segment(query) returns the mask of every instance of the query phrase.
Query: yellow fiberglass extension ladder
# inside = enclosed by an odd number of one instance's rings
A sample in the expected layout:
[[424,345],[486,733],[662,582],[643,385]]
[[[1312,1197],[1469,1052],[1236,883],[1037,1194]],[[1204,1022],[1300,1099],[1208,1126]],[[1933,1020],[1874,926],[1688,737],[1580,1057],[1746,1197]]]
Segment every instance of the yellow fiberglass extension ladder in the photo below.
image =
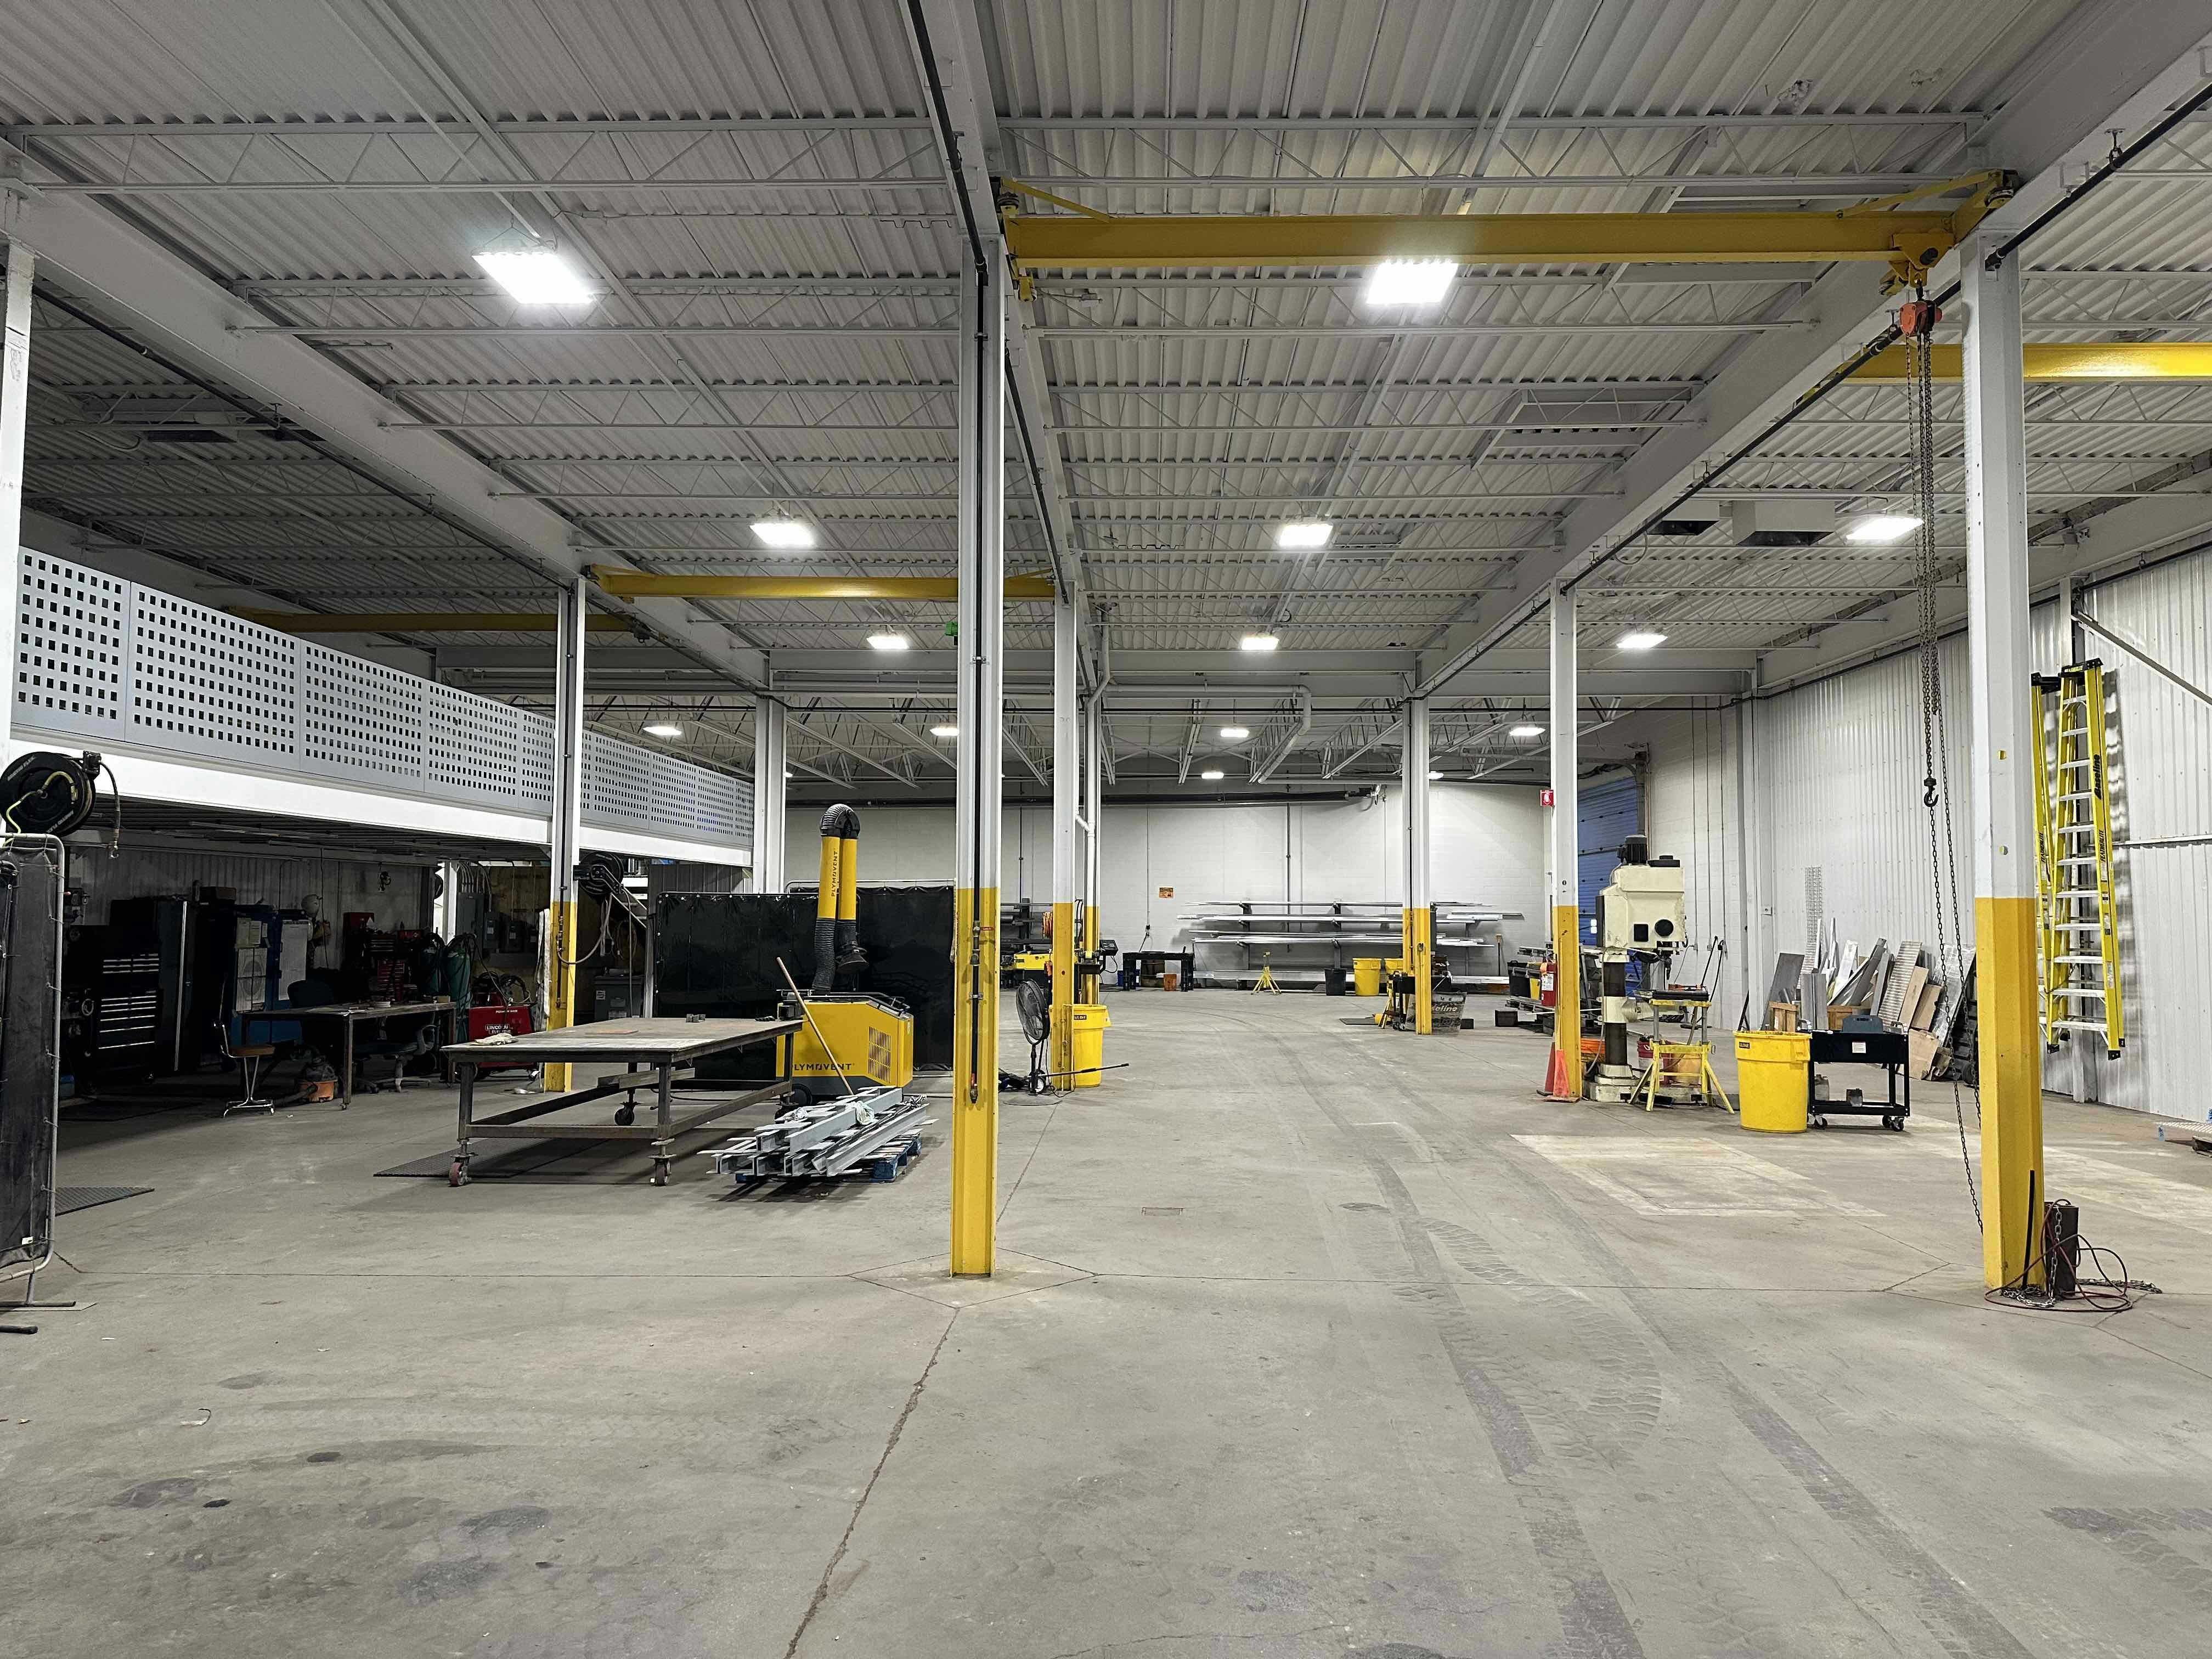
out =
[[2096,1036],[2112,1058],[2120,1055],[2124,1036],[2109,791],[2106,690],[2101,665],[2094,660],[2034,678],[2039,719],[2035,798],[2039,850],[2039,944],[2043,1036],[2048,1048],[2081,1033]]

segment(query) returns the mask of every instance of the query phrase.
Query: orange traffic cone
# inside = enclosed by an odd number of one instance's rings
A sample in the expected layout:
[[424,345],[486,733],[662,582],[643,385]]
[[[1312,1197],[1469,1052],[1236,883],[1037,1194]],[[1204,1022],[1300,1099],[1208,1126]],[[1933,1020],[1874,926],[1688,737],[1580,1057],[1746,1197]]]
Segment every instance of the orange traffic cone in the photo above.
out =
[[1563,1102],[1577,1098],[1568,1090],[1564,1050],[1555,1042],[1547,1049],[1547,1064],[1542,1094],[1545,1098]]

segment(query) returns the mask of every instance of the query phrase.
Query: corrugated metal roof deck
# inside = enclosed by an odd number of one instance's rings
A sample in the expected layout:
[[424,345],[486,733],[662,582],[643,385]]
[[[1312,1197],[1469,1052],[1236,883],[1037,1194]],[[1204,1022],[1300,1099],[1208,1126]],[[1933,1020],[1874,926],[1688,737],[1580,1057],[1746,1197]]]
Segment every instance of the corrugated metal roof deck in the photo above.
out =
[[[393,420],[432,422],[602,543],[659,569],[782,570],[746,528],[763,511],[809,511],[837,568],[939,575],[952,569],[951,282],[963,246],[900,9],[892,0],[509,1],[330,9],[234,0],[177,24],[143,0],[86,0],[11,13],[0,112],[10,124],[177,123],[170,133],[40,134],[33,154],[85,178],[179,185],[536,179],[568,237],[633,290],[569,313],[520,313],[477,279],[470,254],[513,221],[493,191],[208,189],[132,196],[118,204],[240,289],[243,324],[352,332],[305,337],[393,399]],[[1919,0],[981,0],[979,13],[1010,171],[1116,213],[1579,211],[1831,202],[1956,169],[1984,111],[2063,54],[2081,9],[2026,0],[1965,0],[1929,41]],[[1078,544],[1120,651],[1219,650],[1257,621],[1277,617],[1286,650],[1398,649],[1432,642],[1521,550],[1540,544],[1761,326],[1789,324],[1805,271],[1692,283],[1626,280],[1617,269],[1469,271],[1424,334],[1376,331],[1347,272],[1054,273],[1032,307]],[[147,435],[153,398],[206,406],[112,340],[47,318],[35,343],[41,394],[29,461],[35,498],[249,586],[325,609],[525,608],[533,580],[507,559],[291,443],[250,434],[184,449]],[[2201,180],[2115,186],[2035,245],[2030,338],[2186,337],[2212,325],[2212,233]],[[1884,550],[1745,550],[1722,532],[1626,550],[1586,589],[1593,629],[1663,617],[1674,645],[1759,649],[1860,609],[1910,568]],[[2033,506],[2054,514],[2212,454],[2212,386],[2033,387]],[[1905,482],[1902,394],[1872,386],[1839,392],[1730,479],[1735,488],[1823,491],[1846,506],[1891,499]],[[718,606],[746,639],[781,650],[849,650],[886,606]],[[1270,544],[1277,520],[1326,509],[1339,532],[1326,557],[1293,565]],[[835,728],[848,746],[902,768],[920,753],[877,715]],[[1007,503],[1013,562],[1039,562],[1042,532],[1018,470]],[[1181,749],[1181,724],[1131,714],[1115,724],[1133,757]],[[2203,173],[2191,138],[2145,158],[2153,171]],[[902,613],[923,650],[942,650],[940,606]],[[1043,649],[1042,613],[1016,611],[1009,642]]]

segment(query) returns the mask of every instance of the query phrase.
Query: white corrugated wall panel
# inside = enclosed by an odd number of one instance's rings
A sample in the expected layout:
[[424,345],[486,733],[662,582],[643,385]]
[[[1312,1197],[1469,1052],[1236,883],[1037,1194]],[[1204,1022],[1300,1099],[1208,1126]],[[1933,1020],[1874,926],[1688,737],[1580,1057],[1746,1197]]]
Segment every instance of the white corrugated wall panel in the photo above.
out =
[[[1800,949],[1808,939],[1807,871],[1820,871],[1827,915],[1864,951],[1876,937],[1936,945],[1936,888],[1923,780],[1918,655],[1911,652],[1759,702],[1754,715],[1758,774],[1753,834],[1764,819],[1763,918],[1754,918],[1756,985],[1765,982],[1775,951]],[[2120,1060],[2067,1049],[2046,1058],[2045,1085],[2052,1091],[2172,1117],[2212,1118],[2201,1097],[2196,1053],[2212,974],[2212,842],[2124,852],[2118,880],[2127,1045]],[[2212,708],[2094,636],[2087,648],[2106,665],[2118,708],[2113,753],[2115,834],[2124,842],[2212,835]],[[1738,900],[1740,872],[1715,891],[1702,866],[1732,863],[1735,771],[1724,714],[1655,717],[1639,728],[1652,739],[1650,793],[1654,849],[1682,855],[1688,870],[1692,936],[1705,937]],[[2082,607],[2134,638],[2196,685],[2212,684],[2212,552],[2200,552],[2081,590]],[[1941,653],[1960,923],[1972,946],[1974,872],[1966,642],[1962,634],[1944,641]],[[2032,616],[2032,655],[2047,671],[2067,657],[2057,605],[2044,604]]]
[[[1744,852],[1738,836],[1738,709],[1723,708],[1667,714],[1654,722],[1644,802],[1646,831],[1652,855],[1678,857],[1684,866],[1686,939],[1691,948],[1674,966],[1676,982],[1696,982],[1710,960],[1713,1027],[1724,1031],[1735,1024],[1747,982],[1764,993],[1765,972],[1746,976],[1742,965],[1747,953],[1741,902]],[[1716,937],[1723,942],[1717,956],[1711,947]]]

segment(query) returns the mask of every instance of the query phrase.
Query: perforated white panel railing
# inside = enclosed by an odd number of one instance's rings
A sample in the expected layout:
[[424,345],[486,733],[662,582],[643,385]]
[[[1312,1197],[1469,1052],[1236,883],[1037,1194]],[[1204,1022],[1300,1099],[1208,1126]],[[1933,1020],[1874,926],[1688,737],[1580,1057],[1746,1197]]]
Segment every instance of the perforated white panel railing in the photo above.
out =
[[21,562],[15,720],[96,739],[118,741],[125,734],[127,700],[125,668],[131,627],[131,583],[25,550]]
[[265,764],[289,767],[301,747],[300,641],[204,605],[136,584],[129,586],[132,624],[130,648],[131,690],[128,727],[122,740],[204,755],[250,757]]
[[[91,747],[125,744],[272,772],[362,784],[392,793],[542,814],[551,810],[554,726],[549,719],[246,622],[221,611],[28,550],[22,551],[13,720],[22,734],[48,733]],[[585,822],[726,845],[744,846],[751,830],[751,787],[741,781],[587,732],[582,759]]]

